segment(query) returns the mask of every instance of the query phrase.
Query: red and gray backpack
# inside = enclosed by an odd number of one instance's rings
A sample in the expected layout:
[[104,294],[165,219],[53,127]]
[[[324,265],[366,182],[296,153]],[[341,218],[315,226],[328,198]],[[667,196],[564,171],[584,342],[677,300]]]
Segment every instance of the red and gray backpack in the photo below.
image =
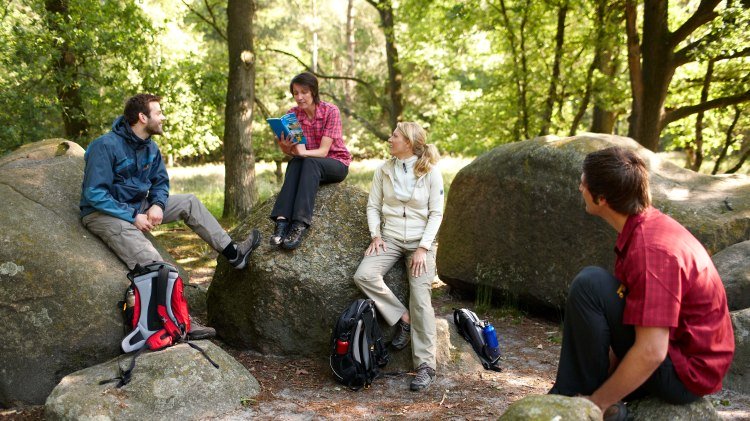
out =
[[183,341],[201,353],[215,368],[219,367],[200,347],[188,341],[187,335],[190,329],[190,319],[187,302],[184,297],[183,290],[184,286],[176,268],[169,263],[155,262],[144,266],[137,265],[127,276],[131,283],[125,294],[125,300],[121,302],[126,326],[126,335],[120,344],[125,353],[134,353],[128,370],[123,370],[120,366],[120,376],[100,383],[106,383],[119,379],[118,388],[128,384],[138,355],[146,349],[156,351]]
[[132,283],[125,295],[134,294],[134,302],[132,308],[132,315],[126,314],[126,318],[130,315],[130,323],[132,330],[122,341],[121,345],[124,352],[128,353],[139,350],[145,346],[152,350],[158,350],[172,345],[185,339],[190,327],[190,321],[187,302],[184,297],[183,290],[183,282],[175,267],[165,262],[155,262],[144,267],[138,265],[127,275]]

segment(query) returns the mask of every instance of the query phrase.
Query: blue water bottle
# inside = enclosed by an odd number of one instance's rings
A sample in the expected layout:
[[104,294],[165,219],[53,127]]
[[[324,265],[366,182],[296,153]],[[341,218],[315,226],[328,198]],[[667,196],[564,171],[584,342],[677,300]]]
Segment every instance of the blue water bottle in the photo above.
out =
[[483,333],[487,346],[491,348],[497,348],[499,344],[497,338],[495,329],[490,322],[486,322],[483,329]]

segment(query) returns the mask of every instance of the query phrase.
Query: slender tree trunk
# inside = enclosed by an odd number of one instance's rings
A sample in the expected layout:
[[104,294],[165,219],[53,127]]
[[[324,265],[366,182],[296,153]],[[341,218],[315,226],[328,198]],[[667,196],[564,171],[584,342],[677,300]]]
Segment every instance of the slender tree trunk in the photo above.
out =
[[552,72],[546,101],[544,111],[542,115],[542,126],[539,135],[542,136],[549,134],[549,129],[551,125],[552,114],[555,102],[557,98],[557,85],[560,75],[560,65],[562,58],[564,41],[566,16],[568,9],[568,1],[564,0],[558,9],[557,18],[557,27],[555,53]]
[[317,0],[312,0],[312,13],[313,17],[312,38],[312,63],[311,67],[314,74],[318,72],[318,55],[319,51],[318,38],[318,21]]
[[[703,152],[703,123],[705,111],[697,112],[695,128],[695,141],[686,148],[686,167],[697,172],[699,171],[704,157]],[[701,94],[700,103],[706,103],[708,100],[708,96],[714,68],[714,60],[709,60],[704,78]]]
[[522,93],[521,100],[522,113],[523,121],[522,119],[523,132],[526,140],[530,138],[530,114],[527,103],[528,87],[528,75],[529,75],[527,63],[526,35],[525,31],[529,16],[529,12],[531,9],[531,0],[527,0],[525,6],[523,9],[523,16],[521,22],[519,33],[520,37],[520,43],[519,43],[521,58]]
[[56,50],[56,57],[53,61],[54,76],[56,84],[57,97],[61,105],[65,136],[76,141],[88,134],[90,125],[85,112],[79,88],[78,61],[75,50],[70,44],[64,33],[61,23],[69,20],[69,0],[45,0],[46,20],[49,29],[54,35],[54,46]]
[[[527,124],[528,119],[526,115],[525,96],[525,88],[523,84],[523,77],[521,67],[521,60],[518,47],[516,44],[516,36],[514,32],[505,2],[505,0],[499,0],[500,12],[504,25],[511,51],[511,55],[513,62],[513,67],[512,72],[515,85],[517,98],[519,109],[519,117],[517,118],[513,127],[513,135],[515,140],[521,140],[521,132]],[[524,132],[524,136],[529,137]]]
[[628,68],[629,70],[632,102],[629,123],[628,136],[634,139],[640,138],[639,125],[644,90],[641,70],[641,54],[640,43],[637,28],[637,4],[635,0],[625,0],[625,14],[627,45]]
[[[355,61],[355,49],[354,24],[354,0],[347,0],[347,15],[345,40],[347,49],[347,65],[345,73],[346,77],[354,77]],[[352,90],[352,80],[344,80],[344,102],[348,108],[351,108],[353,99]],[[342,127],[347,137],[350,135],[351,129],[349,119],[344,119],[342,122],[344,127]]]
[[721,151],[719,155],[716,160],[714,167],[711,173],[713,175],[717,174],[721,164],[726,157],[727,156],[729,147],[734,143],[735,139],[733,135],[733,132],[739,120],[741,113],[740,107],[734,106],[735,115],[732,122],[728,128],[726,132],[725,141]]
[[392,4],[391,0],[368,0],[366,1],[378,10],[385,38],[386,55],[389,78],[388,83],[388,92],[390,99],[390,104],[389,125],[391,130],[395,129],[397,123],[402,120],[403,108],[402,75],[399,65],[398,51],[396,45],[395,23]]
[[254,98],[255,66],[255,57],[253,47],[253,24],[255,8],[254,0],[228,0],[227,12],[228,20],[227,31],[228,39],[229,71],[225,115],[224,149],[225,163],[225,196],[223,217],[242,218],[248,215],[257,199],[257,191],[255,183],[255,162],[252,145],[252,125]]
[[[597,7],[597,18],[599,29],[597,35],[597,42],[596,53],[598,56],[595,61],[598,69],[601,74],[607,76],[609,80],[613,80],[618,71],[618,61],[614,57],[615,46],[616,40],[609,30],[617,24],[618,14],[611,10],[608,10],[607,0],[599,0]],[[613,134],[616,119],[616,113],[608,108],[609,104],[604,104],[598,91],[594,96],[594,105],[592,117],[591,132]]]

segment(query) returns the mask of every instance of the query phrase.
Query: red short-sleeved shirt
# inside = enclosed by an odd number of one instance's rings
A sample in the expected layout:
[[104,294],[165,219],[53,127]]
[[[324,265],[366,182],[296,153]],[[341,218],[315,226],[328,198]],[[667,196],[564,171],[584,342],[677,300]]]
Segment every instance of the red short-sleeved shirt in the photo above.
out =
[[670,217],[651,207],[642,213],[630,216],[618,237],[615,248],[616,258],[615,275],[628,289],[622,323],[638,326],[668,327],[670,332],[668,352],[677,374],[688,390],[699,396],[716,392],[721,389],[722,380],[732,361],[734,350],[734,338],[724,286],[706,250],[690,232]]
[[335,105],[321,101],[316,107],[315,115],[313,119],[309,119],[306,113],[298,107],[291,108],[287,113],[294,113],[301,125],[304,134],[307,140],[306,148],[310,150],[319,148],[323,135],[334,140],[328,152],[327,157],[335,159],[347,166],[351,163],[352,157],[345,145],[342,136],[342,128],[339,111]]

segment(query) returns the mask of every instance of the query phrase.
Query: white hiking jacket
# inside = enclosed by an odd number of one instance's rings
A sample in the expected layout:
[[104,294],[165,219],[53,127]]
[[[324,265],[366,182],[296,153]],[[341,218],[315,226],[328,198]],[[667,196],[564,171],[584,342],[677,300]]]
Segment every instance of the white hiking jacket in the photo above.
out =
[[412,196],[408,201],[402,202],[396,198],[393,183],[396,158],[391,158],[375,170],[367,207],[367,217],[371,238],[378,237],[387,237],[406,242],[419,241],[419,246],[429,250],[436,237],[443,215],[443,181],[441,173],[435,165],[430,172],[418,178]]

